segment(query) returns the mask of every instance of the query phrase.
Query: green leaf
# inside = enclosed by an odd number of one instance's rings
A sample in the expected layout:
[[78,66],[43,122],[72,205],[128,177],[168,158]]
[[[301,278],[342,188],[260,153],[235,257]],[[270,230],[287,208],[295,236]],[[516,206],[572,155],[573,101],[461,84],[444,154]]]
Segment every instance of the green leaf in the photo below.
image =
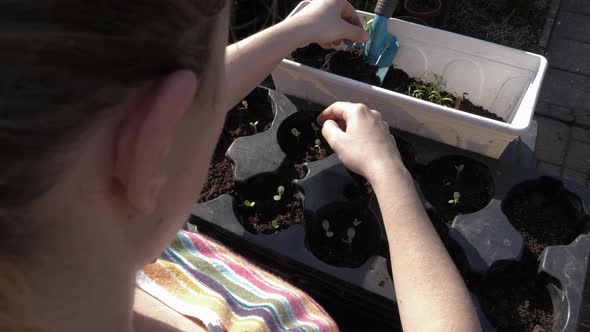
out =
[[248,109],[248,105],[249,106],[247,101],[245,100],[244,99],[241,103],[243,109]]
[[460,198],[460,193],[458,192],[454,192],[453,197],[457,202]]
[[276,229],[280,227],[280,226],[277,220],[272,220],[271,225],[272,223],[272,227]]
[[350,242],[351,241],[352,241],[356,234],[356,232],[354,228],[350,227],[347,230],[347,236]]
[[282,197],[280,195],[276,195],[272,198],[276,201],[280,201]]
[[327,220],[323,220],[322,222],[322,226],[325,231],[328,231],[330,226],[330,222]]
[[321,144],[321,140],[320,139],[316,139],[315,142],[315,146],[319,148]]
[[330,231],[328,231],[327,233],[326,231],[326,235],[328,238],[332,238],[334,235],[334,233]]
[[291,131],[292,135],[296,137],[299,137],[301,134],[297,128],[292,128]]
[[283,186],[279,186],[277,189],[277,191],[278,195],[282,196],[283,195],[285,191],[285,187]]
[[353,221],[353,224],[355,227],[360,225],[361,223],[362,225],[362,221],[358,219],[354,218],[356,219]]
[[452,200],[449,200],[448,203],[450,204],[452,204],[456,201]]

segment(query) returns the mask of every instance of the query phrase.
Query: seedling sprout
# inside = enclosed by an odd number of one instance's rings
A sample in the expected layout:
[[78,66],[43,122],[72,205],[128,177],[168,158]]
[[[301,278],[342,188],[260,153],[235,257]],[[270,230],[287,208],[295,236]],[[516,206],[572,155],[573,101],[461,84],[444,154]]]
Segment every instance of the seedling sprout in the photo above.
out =
[[242,110],[247,110],[249,105],[248,106],[248,102],[245,100],[244,99],[241,103],[242,106],[239,108]]
[[276,201],[280,201],[281,200],[283,195],[285,191],[285,188],[283,186],[279,186],[277,189],[277,195],[276,195],[272,198]]
[[249,207],[250,208],[254,207],[256,203],[253,201],[252,201],[247,200],[243,202],[243,204],[245,207]]
[[454,192],[453,197],[453,199],[449,200],[448,203],[454,206],[458,205],[459,203],[460,197],[460,193],[458,192]]
[[330,222],[327,220],[323,220],[322,222],[322,226],[326,233],[326,237],[331,238],[334,236],[334,233],[329,230],[330,228]]
[[455,165],[456,173],[456,182],[459,182],[461,177],[461,175],[465,167],[464,164],[460,164],[459,166]]
[[321,141],[320,139],[316,139],[315,141],[315,145],[314,145],[318,152],[320,151],[321,145]]
[[292,128],[291,130],[291,134],[298,139],[301,134],[301,132],[296,128]]
[[353,226],[356,227],[360,225],[360,223],[361,225],[363,221],[362,221],[357,218],[355,218],[355,220],[353,222]]
[[253,129],[255,133],[258,133],[257,126],[259,122],[257,121],[253,122],[250,122],[250,125]]
[[273,221],[272,219],[271,224],[274,229],[278,229],[280,226],[280,225],[276,219],[274,220]]
[[347,230],[347,237],[345,240],[343,237],[342,241],[348,244],[350,250],[351,248],[352,242],[356,235],[356,232],[354,228],[353,227],[349,227]]

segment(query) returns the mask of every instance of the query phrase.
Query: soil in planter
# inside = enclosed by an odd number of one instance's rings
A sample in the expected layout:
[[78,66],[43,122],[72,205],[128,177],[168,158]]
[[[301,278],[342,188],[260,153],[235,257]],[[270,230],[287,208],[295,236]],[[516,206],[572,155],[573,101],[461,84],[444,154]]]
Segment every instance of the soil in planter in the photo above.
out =
[[[304,224],[304,219],[301,195],[291,181],[295,178],[295,169],[291,167],[283,169],[279,174],[261,174],[242,184],[238,185],[238,189],[236,213],[239,217],[243,225],[249,232],[254,233],[271,234],[287,228],[293,224]],[[278,194],[279,187],[283,187],[284,191],[281,196]],[[280,199],[275,199],[275,196],[280,196]],[[250,207],[246,202],[249,201]]]
[[[299,111],[290,116],[283,122],[279,128],[277,136],[279,145],[286,154],[289,161],[297,165],[323,159],[333,154],[333,151],[322,135],[321,128],[316,122],[319,112],[303,111]],[[317,144],[319,139],[319,145]]]
[[226,136],[233,139],[243,136],[251,135],[265,131],[269,129],[273,121],[274,117],[267,90],[259,88],[257,88],[243,100],[247,103],[240,103],[233,108],[227,115],[223,131]]
[[580,235],[584,227],[582,206],[578,197],[565,189],[560,181],[549,178],[542,178],[538,180],[526,182],[512,189],[503,203],[502,210],[516,229],[522,234],[527,248],[536,256],[540,255],[546,246],[557,245],[568,245]]
[[476,212],[486,207],[493,196],[494,192],[494,184],[489,169],[484,165],[471,159],[459,156],[448,156],[436,160],[427,165],[424,173],[419,180],[421,188],[425,196],[443,218],[448,221],[452,220],[457,214],[467,214]]
[[314,255],[324,262],[334,266],[349,267],[353,268],[361,266],[372,256],[378,252],[383,235],[381,227],[377,219],[369,209],[366,202],[357,201],[346,203],[336,203],[322,208],[312,222],[307,223],[306,243]]
[[414,0],[412,1],[408,1],[407,4],[410,10],[420,13],[429,12],[437,8],[437,1],[429,0]]
[[[338,51],[332,50],[326,51],[317,45],[311,44],[309,46],[295,50],[292,54],[292,58],[301,63],[338,75],[376,86],[380,85],[379,80],[376,74],[378,67],[369,65],[365,60],[361,52],[356,52]],[[409,94],[409,88],[412,83],[423,85],[427,83],[411,77],[401,69],[391,67],[386,76],[381,87],[398,93]],[[505,122],[503,119],[479,106],[474,105],[465,95],[461,103],[454,95],[443,90],[439,91],[443,98],[446,97],[453,100],[447,104],[458,110],[498,121]],[[428,94],[424,94],[420,99],[428,101]]]
[[[400,93],[409,94],[409,88],[414,83],[422,86],[429,85],[426,82],[409,77],[409,75],[402,70],[395,68],[390,68],[383,82],[382,87],[383,88]],[[441,89],[440,94],[442,98],[448,98],[452,100],[448,105],[452,105],[454,109],[498,121],[505,122],[502,118],[493,113],[486,110],[482,107],[474,105],[467,97],[467,94],[460,100],[452,94]],[[428,95],[426,92],[420,99],[428,101]],[[431,82],[429,86],[433,86]]]

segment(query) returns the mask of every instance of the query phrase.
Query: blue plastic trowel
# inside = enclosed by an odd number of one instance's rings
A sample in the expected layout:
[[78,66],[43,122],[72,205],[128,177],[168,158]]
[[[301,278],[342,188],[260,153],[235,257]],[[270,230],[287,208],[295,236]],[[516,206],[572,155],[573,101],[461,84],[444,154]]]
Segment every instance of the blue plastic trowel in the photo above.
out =
[[397,39],[394,35],[390,34],[387,28],[388,20],[392,16],[394,11],[398,4],[398,0],[379,0],[376,5],[375,12],[375,18],[369,22],[368,31],[370,36],[369,40],[364,46],[364,54],[369,64],[378,66],[379,68],[377,75],[382,83],[398,51],[399,47]]

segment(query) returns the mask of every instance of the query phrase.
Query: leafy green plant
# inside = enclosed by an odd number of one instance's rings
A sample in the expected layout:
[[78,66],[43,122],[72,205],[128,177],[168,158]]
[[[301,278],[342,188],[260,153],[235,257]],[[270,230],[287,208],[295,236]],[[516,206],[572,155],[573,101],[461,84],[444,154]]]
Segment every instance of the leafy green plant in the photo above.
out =
[[243,202],[243,204],[245,207],[249,207],[250,208],[254,207],[256,203],[253,201],[247,200]]
[[318,152],[319,154],[321,147],[321,141],[320,139],[316,139],[315,141],[315,145],[314,145]]
[[279,186],[277,189],[277,195],[276,195],[272,198],[276,201],[280,201],[281,200],[283,195],[285,191],[285,188],[283,186]]
[[408,95],[418,99],[425,100],[444,106],[450,107],[454,103],[453,99],[449,97],[444,95],[445,84],[440,76],[435,75],[435,80],[429,83],[423,82],[413,82],[409,85],[408,90]]
[[238,109],[243,110],[247,110],[249,106],[248,102],[246,100],[242,100],[241,105],[242,106]]
[[255,133],[259,133],[258,132],[257,126],[259,122],[257,121],[253,122],[250,122],[250,125],[253,129]]
[[464,164],[459,164],[461,165],[455,165],[456,173],[456,177],[455,182],[459,182],[461,177],[462,172],[463,172],[465,167]]
[[299,139],[300,135],[301,137],[301,132],[296,128],[292,128],[291,130],[291,134],[298,139]]
[[323,220],[322,222],[322,226],[325,232],[326,237],[331,238],[334,236],[334,233],[330,231],[330,222],[327,220]]
[[460,201],[460,196],[461,196],[459,192],[454,192],[453,195],[453,199],[449,200],[448,203],[454,206],[458,205]]
[[348,244],[349,248],[350,249],[351,249],[352,243],[356,235],[356,231],[353,227],[349,227],[346,234],[347,236],[347,238],[343,238],[342,240],[343,242]]
[[272,220],[271,223],[271,224],[274,229],[278,229],[280,226],[279,222],[275,219],[276,220]]
[[365,16],[362,17],[363,25],[363,29],[366,31],[370,31],[372,27],[372,20]]

